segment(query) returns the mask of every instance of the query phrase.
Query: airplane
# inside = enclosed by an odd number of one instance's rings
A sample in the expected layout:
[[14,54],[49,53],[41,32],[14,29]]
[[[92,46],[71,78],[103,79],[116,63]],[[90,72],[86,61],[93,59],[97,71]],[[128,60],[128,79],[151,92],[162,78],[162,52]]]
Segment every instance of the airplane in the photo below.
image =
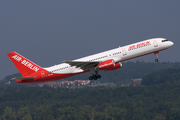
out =
[[155,62],[158,62],[158,56],[157,54],[161,51],[170,48],[174,43],[164,38],[154,38],[150,39],[147,39],[147,40],[120,47],[110,50],[96,54],[70,61],[64,61],[60,64],[53,66],[45,68],[43,68],[27,59],[21,55],[15,52],[12,52],[7,54],[19,71],[21,73],[22,77],[11,78],[13,79],[11,80],[16,80],[16,83],[26,83],[43,82],[52,81],[62,79],[76,75],[89,72],[92,74],[89,78],[89,80],[96,80],[101,78],[102,77],[98,73],[100,70],[109,71],[118,69],[122,67],[122,62],[128,60],[142,56],[150,54],[154,54],[155,56]]

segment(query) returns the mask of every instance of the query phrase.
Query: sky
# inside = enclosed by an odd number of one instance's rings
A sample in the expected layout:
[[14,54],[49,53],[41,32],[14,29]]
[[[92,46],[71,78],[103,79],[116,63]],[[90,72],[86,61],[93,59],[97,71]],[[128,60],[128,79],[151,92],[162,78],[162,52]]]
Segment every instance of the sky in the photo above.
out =
[[[75,0],[68,1],[66,0],[32,0],[28,1],[20,0],[16,1],[12,0],[1,0],[0,3],[0,79],[4,77],[19,72],[7,56],[7,53],[15,51],[42,67],[48,67],[60,63],[65,60],[71,60],[101,52],[144,40],[159,37],[167,39],[174,42],[174,46],[158,54],[160,62],[179,62],[180,57],[179,54],[180,48],[179,46],[180,42],[179,37],[180,39],[180,1],[176,0],[153,0],[149,1],[141,0],[136,1],[118,0]],[[137,61],[154,62],[154,55],[152,54],[146,56],[134,59],[133,61]]]

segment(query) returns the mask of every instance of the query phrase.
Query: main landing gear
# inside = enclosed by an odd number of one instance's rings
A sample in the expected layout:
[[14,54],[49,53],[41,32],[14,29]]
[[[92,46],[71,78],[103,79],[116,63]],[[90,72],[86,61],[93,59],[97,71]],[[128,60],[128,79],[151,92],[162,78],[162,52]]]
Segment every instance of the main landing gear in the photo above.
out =
[[92,79],[96,80],[101,78],[101,75],[93,75],[89,77],[89,80],[94,80]]
[[158,62],[158,58],[157,60],[158,56],[157,54],[160,52],[156,52],[154,53],[155,57],[155,62]]
[[[98,75],[99,70],[92,70],[90,71],[92,75],[92,76],[89,77],[89,80],[96,80],[101,78],[101,75]],[[92,73],[96,72],[95,73],[95,74]]]

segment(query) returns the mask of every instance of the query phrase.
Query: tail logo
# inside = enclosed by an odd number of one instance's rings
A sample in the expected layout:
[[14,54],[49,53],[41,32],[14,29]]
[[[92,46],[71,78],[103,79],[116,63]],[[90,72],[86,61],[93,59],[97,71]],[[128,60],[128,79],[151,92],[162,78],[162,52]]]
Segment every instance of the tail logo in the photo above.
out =
[[36,66],[32,64],[34,63],[32,63],[28,62],[30,61],[24,60],[20,57],[21,56],[15,55],[11,57],[18,62],[19,62],[30,69],[36,72],[40,69]]

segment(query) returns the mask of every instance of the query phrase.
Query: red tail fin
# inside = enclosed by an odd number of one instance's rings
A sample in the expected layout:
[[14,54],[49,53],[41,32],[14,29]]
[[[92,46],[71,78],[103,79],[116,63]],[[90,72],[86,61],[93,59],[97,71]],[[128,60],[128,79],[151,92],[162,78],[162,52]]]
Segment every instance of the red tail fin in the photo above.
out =
[[22,75],[24,77],[29,75],[35,72],[39,72],[37,71],[42,70],[42,68],[29,60],[19,54],[15,52],[12,52],[7,54],[16,67]]

